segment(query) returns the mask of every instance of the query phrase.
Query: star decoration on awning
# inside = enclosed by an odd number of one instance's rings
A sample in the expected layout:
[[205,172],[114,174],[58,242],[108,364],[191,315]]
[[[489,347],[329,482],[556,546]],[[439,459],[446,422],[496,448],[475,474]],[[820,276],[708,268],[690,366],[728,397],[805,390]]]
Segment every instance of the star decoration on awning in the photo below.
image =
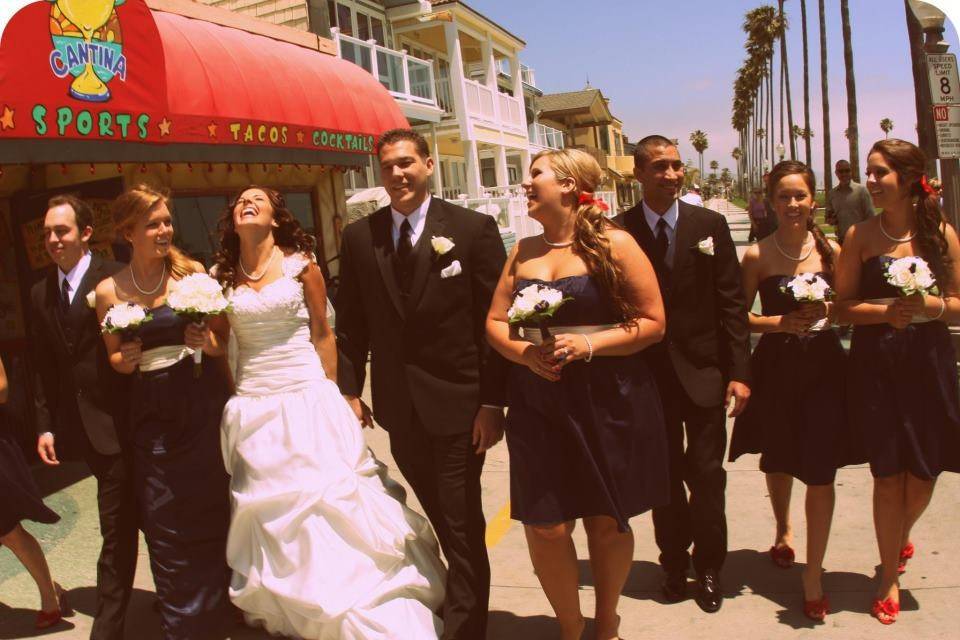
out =
[[167,136],[171,135],[172,122],[170,121],[164,116],[164,117],[158,125],[161,137]]
[[217,138],[217,123],[211,122],[207,127],[209,138]]
[[298,144],[303,144],[305,135],[303,131],[298,131],[296,135],[297,140]]
[[0,116],[0,131],[4,131],[8,129],[14,129],[15,125],[14,118],[15,114],[15,110],[10,108],[4,104],[2,116]]

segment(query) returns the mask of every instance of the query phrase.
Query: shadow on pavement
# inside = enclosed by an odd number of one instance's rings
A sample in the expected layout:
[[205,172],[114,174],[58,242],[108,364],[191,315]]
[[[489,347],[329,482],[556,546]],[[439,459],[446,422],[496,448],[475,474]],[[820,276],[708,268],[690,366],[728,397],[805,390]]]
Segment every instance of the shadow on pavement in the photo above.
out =
[[37,611],[33,609],[12,608],[0,603],[0,640],[11,640],[15,639],[41,637],[71,630],[76,627],[68,619],[55,626],[44,630],[36,630],[34,627]]
[[40,490],[43,497],[47,497],[64,489],[88,477],[91,473],[87,465],[82,462],[63,462],[55,467],[49,467],[42,464],[36,464],[31,469],[32,474]]
[[491,640],[507,640],[512,639],[535,640],[554,640],[557,636],[559,627],[553,617],[541,615],[525,617],[518,616],[511,612],[494,610],[489,612],[487,638]]
[[[633,560],[622,596],[638,600],[660,600],[660,584],[662,577],[662,572],[658,564],[652,562]],[[592,571],[588,559],[580,559],[579,564],[579,585],[584,586],[595,587]]]

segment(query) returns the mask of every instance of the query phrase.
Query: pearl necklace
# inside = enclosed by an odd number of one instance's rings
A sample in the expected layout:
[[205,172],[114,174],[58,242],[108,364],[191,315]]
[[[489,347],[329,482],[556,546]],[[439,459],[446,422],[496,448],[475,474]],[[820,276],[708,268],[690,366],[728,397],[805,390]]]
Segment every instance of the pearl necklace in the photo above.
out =
[[541,234],[541,238],[545,244],[551,247],[558,248],[563,248],[571,246],[573,244],[573,240],[557,243],[551,242],[546,239],[545,235]]
[[897,238],[892,236],[888,233],[884,227],[883,222],[883,218],[882,214],[879,218],[879,225],[881,232],[886,238],[892,242],[899,244],[909,242],[913,240],[916,234],[916,232],[909,234],[905,237],[901,238]]
[[[795,257],[786,253],[780,244],[776,234],[773,235],[775,246],[782,256],[792,261],[799,262],[805,261],[812,253],[815,247],[815,242],[810,244],[809,248],[805,253],[801,253],[800,257]],[[808,231],[807,239],[810,235]],[[807,244],[806,239],[804,244]]]
[[139,293],[145,296],[152,296],[160,289],[164,281],[166,274],[166,260],[162,264],[162,269],[161,276],[157,284],[153,289],[148,291],[140,287],[135,277],[133,266],[130,266],[131,275],[131,279],[135,287]]
[[238,257],[238,264],[241,271],[247,279],[253,282],[257,282],[263,278],[272,264],[277,252],[276,246],[274,246],[272,253],[266,265],[260,273],[255,275],[247,272],[242,263],[242,259]]

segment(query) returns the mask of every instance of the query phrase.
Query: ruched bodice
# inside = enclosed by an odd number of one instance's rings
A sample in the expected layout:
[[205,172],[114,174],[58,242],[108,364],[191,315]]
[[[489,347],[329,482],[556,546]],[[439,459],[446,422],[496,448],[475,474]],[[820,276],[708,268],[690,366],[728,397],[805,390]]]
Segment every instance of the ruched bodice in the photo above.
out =
[[257,291],[247,286],[241,286],[228,292],[231,309],[228,315],[239,344],[237,393],[241,395],[258,395],[296,390],[313,381],[326,378],[320,360],[311,340],[309,312],[306,305],[302,283],[297,277],[307,265],[309,259],[300,253],[283,258],[281,277]]
[[619,322],[609,297],[589,274],[566,277],[550,281],[522,278],[518,279],[516,285],[517,292],[532,284],[541,284],[560,291],[569,300],[562,305],[548,323],[551,326],[601,325]]
[[136,334],[142,342],[141,347],[144,352],[160,347],[184,345],[184,331],[188,321],[174,312],[168,305],[163,304],[148,311],[153,319],[143,324]]
[[889,255],[878,255],[870,258],[862,263],[859,290],[859,300],[894,298],[899,297],[900,293],[898,289],[887,282],[884,274],[887,264],[893,260]]

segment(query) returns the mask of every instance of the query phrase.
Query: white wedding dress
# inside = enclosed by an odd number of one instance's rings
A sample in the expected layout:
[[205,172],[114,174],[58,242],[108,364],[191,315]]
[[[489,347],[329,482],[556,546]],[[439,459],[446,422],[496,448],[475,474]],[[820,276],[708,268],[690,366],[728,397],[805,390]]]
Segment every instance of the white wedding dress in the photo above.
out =
[[333,382],[327,379],[310,338],[309,316],[298,274],[308,265],[308,258],[298,253],[283,259],[283,277],[256,291],[244,285],[229,292],[229,319],[238,341],[237,394],[226,404],[222,424],[222,446],[226,469],[231,476],[232,513],[226,559],[233,572],[230,596],[250,624],[261,625],[272,633],[311,640],[436,639],[443,624],[433,611],[440,608],[444,595],[445,570],[439,558],[437,542],[426,519],[408,509],[385,491],[383,468],[367,449],[359,422]]

